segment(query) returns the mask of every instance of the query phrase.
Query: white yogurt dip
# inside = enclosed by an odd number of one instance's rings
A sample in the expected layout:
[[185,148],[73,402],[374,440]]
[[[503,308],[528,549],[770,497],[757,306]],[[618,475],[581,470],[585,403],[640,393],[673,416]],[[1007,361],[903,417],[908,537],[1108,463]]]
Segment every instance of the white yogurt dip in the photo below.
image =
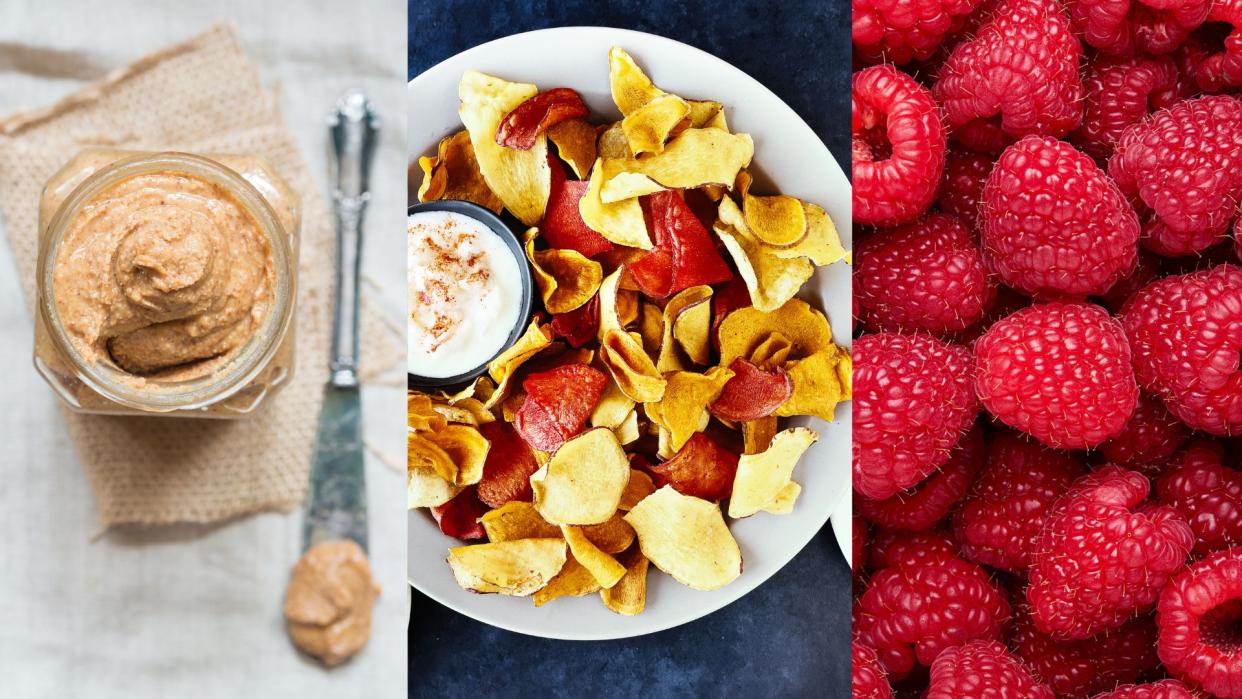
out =
[[410,215],[407,222],[409,291],[408,372],[425,378],[446,378],[461,374],[484,364],[499,352],[520,320],[522,289],[521,277],[517,259],[496,233],[476,219],[452,212],[426,211]]

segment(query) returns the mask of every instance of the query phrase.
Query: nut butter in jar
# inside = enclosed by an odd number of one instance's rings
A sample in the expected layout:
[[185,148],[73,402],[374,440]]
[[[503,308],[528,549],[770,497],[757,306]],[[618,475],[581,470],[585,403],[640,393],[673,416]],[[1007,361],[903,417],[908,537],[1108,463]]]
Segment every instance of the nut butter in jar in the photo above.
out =
[[41,201],[34,361],[37,369],[72,410],[92,413],[227,417],[247,416],[290,379],[293,369],[293,321],[300,219],[300,201],[264,160],[251,156],[87,149],[76,156],[46,183]]

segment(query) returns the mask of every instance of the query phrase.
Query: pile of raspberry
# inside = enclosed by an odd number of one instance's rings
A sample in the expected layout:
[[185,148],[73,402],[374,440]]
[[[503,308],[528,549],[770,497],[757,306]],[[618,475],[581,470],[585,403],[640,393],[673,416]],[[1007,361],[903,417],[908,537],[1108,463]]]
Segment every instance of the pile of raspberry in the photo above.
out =
[[1242,697],[1242,447],[1242,135],[1242,0],[853,0],[853,156],[855,267],[853,696],[871,698]]

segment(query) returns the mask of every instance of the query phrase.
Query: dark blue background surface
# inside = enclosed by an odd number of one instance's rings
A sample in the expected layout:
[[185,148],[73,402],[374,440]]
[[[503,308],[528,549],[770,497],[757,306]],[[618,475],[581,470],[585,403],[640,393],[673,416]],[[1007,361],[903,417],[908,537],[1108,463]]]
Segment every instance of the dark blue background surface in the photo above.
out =
[[[409,684],[411,697],[492,696],[622,697],[648,696],[795,697],[849,697],[850,572],[827,526],[790,564],[759,588],[728,607],[694,623],[649,636],[619,641],[579,643],[544,640],[502,631],[468,619],[414,592],[409,639]],[[497,2],[485,0],[409,0],[409,78],[464,49],[502,36],[551,26],[606,25],[660,34],[714,53],[764,83],[801,115],[822,138],[849,173],[849,5],[845,0],[754,3],[728,2],[593,2],[581,0]]]

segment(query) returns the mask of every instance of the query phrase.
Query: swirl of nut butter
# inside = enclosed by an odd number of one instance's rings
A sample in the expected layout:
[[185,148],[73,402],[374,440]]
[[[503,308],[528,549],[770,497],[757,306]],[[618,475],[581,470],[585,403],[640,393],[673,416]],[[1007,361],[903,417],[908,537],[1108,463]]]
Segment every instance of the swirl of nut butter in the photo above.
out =
[[108,359],[126,373],[149,378],[183,380],[205,376],[232,358],[258,330],[272,305],[275,276],[273,256],[266,236],[252,215],[223,188],[205,180],[177,172],[154,172],[133,176],[104,189],[82,207],[68,226],[59,247],[54,272],[54,297],[61,323],[74,346],[88,363]]

